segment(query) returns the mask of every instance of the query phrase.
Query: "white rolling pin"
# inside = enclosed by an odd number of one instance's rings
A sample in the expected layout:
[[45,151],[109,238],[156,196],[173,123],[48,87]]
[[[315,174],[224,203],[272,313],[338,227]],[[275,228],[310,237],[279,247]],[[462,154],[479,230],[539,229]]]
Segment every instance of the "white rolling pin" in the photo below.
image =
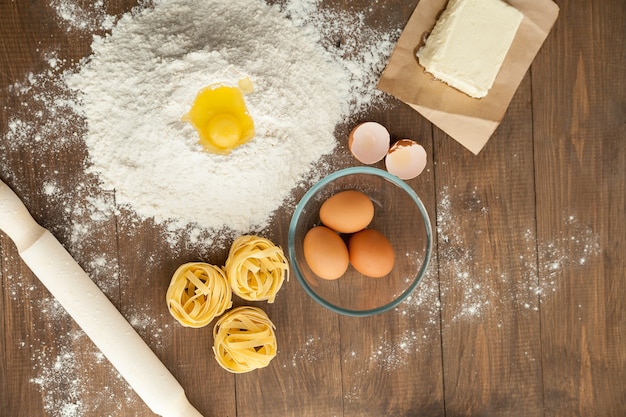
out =
[[178,382],[122,315],[52,234],[36,222],[18,197],[4,182],[0,180],[0,230],[4,231],[14,242],[23,260],[119,372],[153,412],[164,417],[203,417],[190,403]]

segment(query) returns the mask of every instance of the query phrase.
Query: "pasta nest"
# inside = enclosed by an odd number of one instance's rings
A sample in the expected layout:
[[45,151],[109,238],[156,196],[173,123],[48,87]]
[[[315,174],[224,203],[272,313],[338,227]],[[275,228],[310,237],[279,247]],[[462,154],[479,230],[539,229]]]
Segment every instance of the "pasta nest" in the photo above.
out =
[[232,306],[232,292],[222,268],[205,263],[197,262],[182,264],[174,273],[166,295],[166,301],[171,314],[182,326],[197,328],[207,325],[215,318]]
[[267,366],[276,355],[277,345],[273,324],[264,311],[257,307],[241,306],[230,311],[220,318],[215,325],[213,331],[214,343],[213,350],[217,361],[221,367],[233,373],[244,373]]
[[275,297],[282,285],[284,280],[289,278],[289,267],[282,249],[267,239],[251,235],[245,235],[236,239],[231,246],[225,265],[225,271],[233,292],[243,299],[250,301],[261,301],[266,300],[270,303],[274,302]]

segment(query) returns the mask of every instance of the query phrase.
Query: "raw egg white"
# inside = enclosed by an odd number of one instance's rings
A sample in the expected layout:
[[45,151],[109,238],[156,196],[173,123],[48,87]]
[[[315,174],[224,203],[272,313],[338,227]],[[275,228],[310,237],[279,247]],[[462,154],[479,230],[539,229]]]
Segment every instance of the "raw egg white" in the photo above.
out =
[[373,164],[383,159],[389,150],[390,142],[390,135],[387,129],[379,123],[373,122],[366,122],[358,125],[352,130],[349,136],[348,145],[351,152],[359,161],[365,164]]
[[381,233],[373,229],[365,229],[351,236],[348,243],[349,257],[350,262],[355,269],[364,275],[374,278],[384,277],[392,271],[395,261],[395,255],[391,244],[387,238]]
[[340,192],[332,196],[325,201],[320,208],[319,216],[323,224],[336,232],[345,233],[355,233],[367,227],[373,219],[374,213],[374,205],[368,196],[356,190],[349,190]]
[[415,141],[407,139],[402,139],[395,143],[388,152],[385,161],[386,168],[388,172],[404,180],[415,178],[423,171],[427,163],[427,155],[425,149]]
[[347,246],[339,235],[334,231],[323,226],[317,226],[308,231],[304,238],[303,245],[303,251],[306,263],[312,271],[319,277],[328,280],[334,280],[340,278],[347,270],[349,263],[349,256]]

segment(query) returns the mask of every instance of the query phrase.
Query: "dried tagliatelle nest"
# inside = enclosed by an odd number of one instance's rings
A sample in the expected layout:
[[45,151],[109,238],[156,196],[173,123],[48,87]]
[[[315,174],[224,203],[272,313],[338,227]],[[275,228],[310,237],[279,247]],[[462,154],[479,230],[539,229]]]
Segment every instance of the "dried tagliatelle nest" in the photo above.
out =
[[285,279],[289,277],[289,267],[282,249],[267,239],[252,235],[245,235],[236,239],[231,246],[225,265],[225,270],[227,278],[230,283],[232,291],[241,298],[250,301],[261,301],[266,300],[272,304]]
[[232,292],[222,268],[202,262],[194,262],[181,265],[174,273],[166,295],[166,301],[171,314],[182,326],[197,328],[205,326],[232,306]]
[[233,373],[243,373],[268,366],[271,360],[276,356],[277,344],[273,324],[264,311],[257,307],[243,306],[234,309],[223,315],[216,323],[213,330],[214,344],[213,349],[217,362],[225,369]]

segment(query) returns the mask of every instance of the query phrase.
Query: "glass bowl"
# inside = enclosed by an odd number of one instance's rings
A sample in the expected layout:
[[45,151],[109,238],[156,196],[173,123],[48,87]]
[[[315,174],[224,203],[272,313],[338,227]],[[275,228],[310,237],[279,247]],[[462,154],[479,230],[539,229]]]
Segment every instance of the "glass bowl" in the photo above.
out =
[[[370,167],[352,167],[335,172],[325,177],[306,192],[295,208],[288,232],[288,249],[292,269],[304,290],[318,303],[334,312],[350,316],[370,316],[390,310],[406,299],[419,284],[427,269],[432,254],[432,230],[428,214],[418,195],[402,180],[386,171]],[[317,277],[308,266],[303,253],[303,238],[310,229],[321,224],[319,210],[324,201],[333,195],[344,190],[357,190],[367,195],[374,204],[374,218],[368,227],[379,231],[387,237],[395,251],[395,264],[391,273],[381,278],[372,278],[362,275],[350,265],[344,275],[336,280],[327,280]]]

